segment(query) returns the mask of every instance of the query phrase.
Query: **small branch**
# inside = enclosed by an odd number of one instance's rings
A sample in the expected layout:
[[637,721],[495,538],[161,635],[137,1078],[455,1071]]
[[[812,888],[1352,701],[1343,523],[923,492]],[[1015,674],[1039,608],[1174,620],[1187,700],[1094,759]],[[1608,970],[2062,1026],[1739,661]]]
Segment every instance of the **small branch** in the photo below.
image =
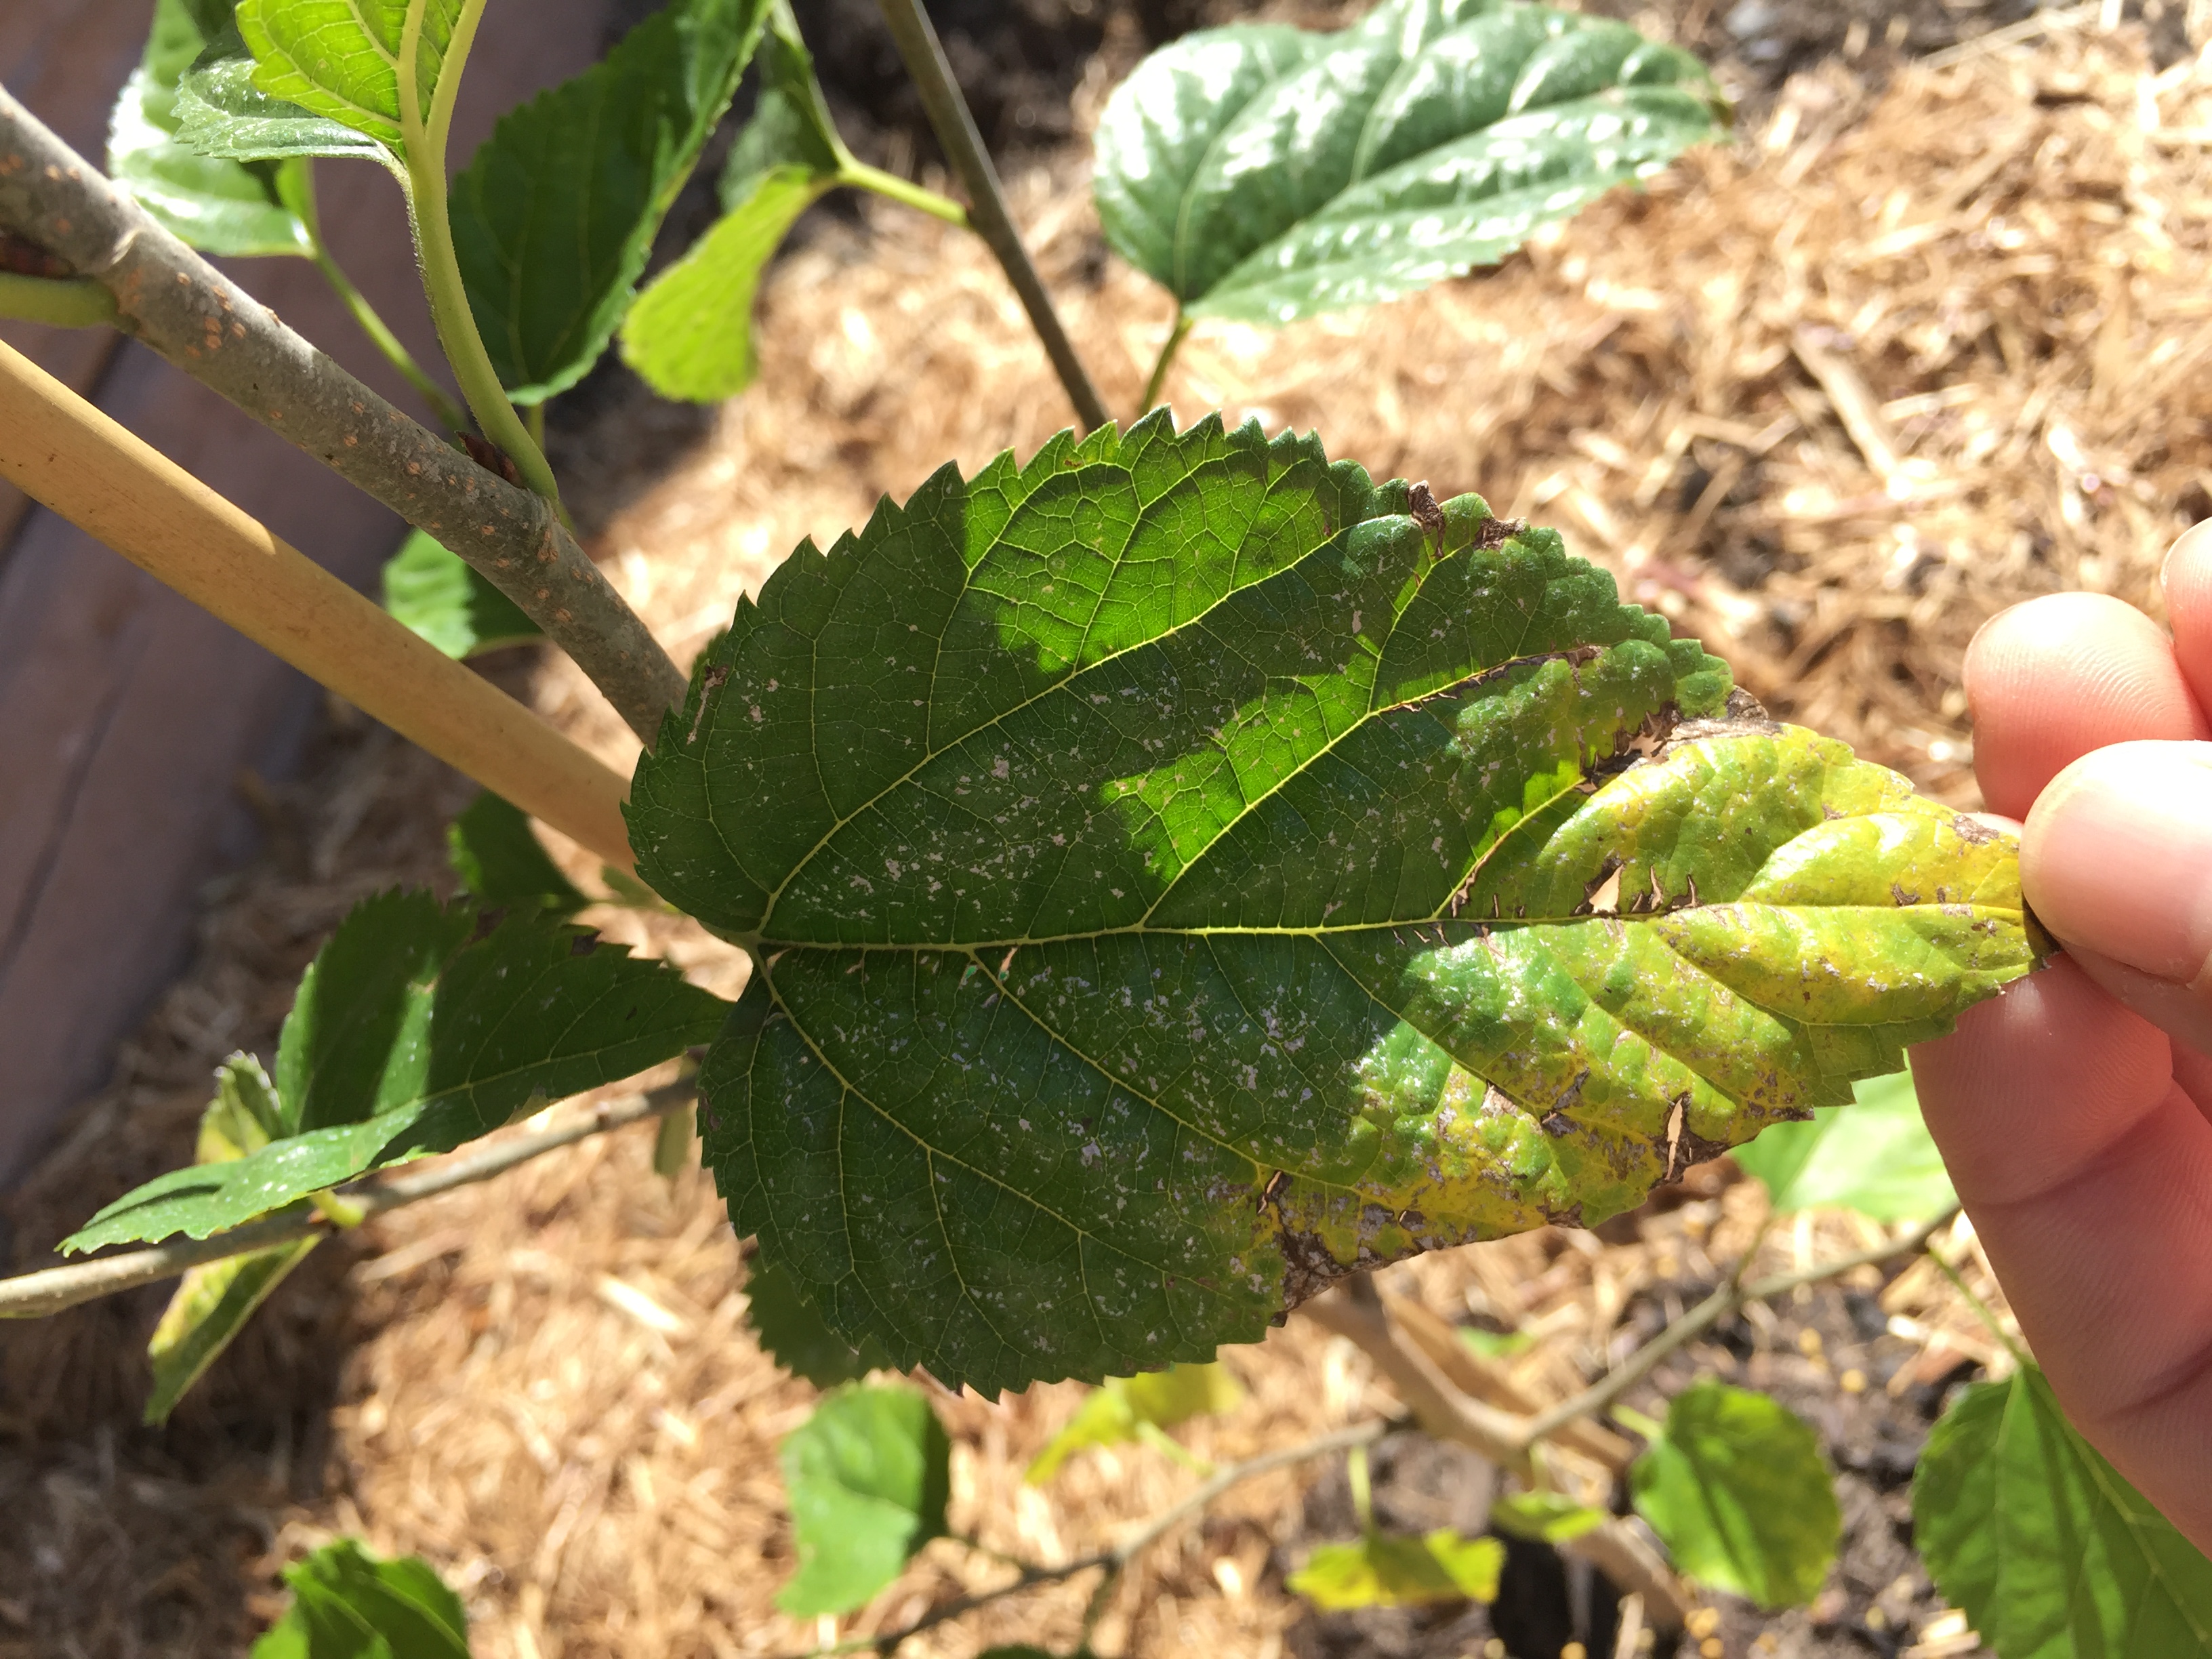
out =
[[1320,1326],[1355,1343],[1383,1370],[1424,1431],[1435,1437],[1467,1446],[1492,1462],[1528,1478],[1533,1474],[1526,1419],[1495,1408],[1462,1392],[1417,1346],[1401,1339],[1369,1276],[1361,1273],[1332,1293],[1302,1304],[1298,1311]]
[[574,659],[645,743],[654,741],[663,712],[684,699],[687,679],[576,543],[548,501],[497,477],[406,416],[324,355],[148,216],[132,198],[77,155],[0,86],[0,230],[21,234],[108,290],[117,302],[118,326],[447,546],[508,596]]
[[1867,1265],[1872,1265],[1923,1250],[1928,1240],[1955,1214],[1955,1209],[1911,1229],[1890,1243],[1814,1265],[1806,1269],[1745,1283],[1741,1272],[1643,1346],[1590,1388],[1531,1419],[1525,1429],[1526,1443],[1531,1444],[1556,1433],[1567,1423],[1601,1413],[1655,1369],[1666,1357],[1749,1303],[1761,1301]]
[[[332,1230],[321,1215],[270,1216],[203,1240],[181,1240],[0,1279],[0,1319],[47,1316],[86,1302],[178,1275],[197,1266],[325,1234]],[[599,1106],[580,1119],[394,1176],[377,1177],[338,1190],[367,1219],[500,1175],[550,1152],[674,1110],[695,1098],[695,1088],[688,1081]]]
[[12,349],[0,343],[0,476],[177,592],[511,803],[550,823],[616,866],[632,864],[622,808],[629,787],[623,778],[480,675],[444,654]]
[[1178,306],[1171,331],[1164,343],[1148,377],[1137,414],[1140,417],[1158,406],[1165,380],[1182,343],[1193,325],[1193,320]]
[[0,270],[0,317],[62,327],[115,326],[118,311],[112,298],[100,284],[82,278],[48,278]]
[[941,145],[970,198],[969,215],[972,227],[992,249],[1016,290],[1085,428],[1092,429],[1108,424],[1110,417],[1064,328],[1008,213],[1003,191],[971,113],[954,79],[938,37],[920,0],[879,0],[879,7]]

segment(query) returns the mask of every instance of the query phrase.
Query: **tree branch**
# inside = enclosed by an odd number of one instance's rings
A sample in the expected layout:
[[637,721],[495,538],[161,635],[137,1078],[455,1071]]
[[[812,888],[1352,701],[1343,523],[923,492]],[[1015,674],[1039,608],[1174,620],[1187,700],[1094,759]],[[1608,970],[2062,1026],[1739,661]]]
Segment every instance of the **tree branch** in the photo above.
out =
[[[269,1216],[203,1240],[180,1240],[0,1279],[0,1319],[42,1317],[100,1297],[182,1274],[193,1267],[331,1232],[330,1223],[319,1214]],[[696,1098],[696,1087],[689,1080],[600,1105],[578,1119],[403,1173],[378,1177],[338,1190],[365,1219],[466,1186],[486,1181],[548,1152],[676,1109]]]
[[971,113],[954,79],[939,38],[920,0],[879,0],[880,9],[941,145],[969,197],[969,223],[994,253],[1015,289],[1085,428],[1092,429],[1107,424],[1110,417],[1069,337],[1009,215],[1003,191]]
[[551,502],[506,482],[410,419],[308,343],[149,216],[0,87],[0,228],[27,239],[113,295],[119,327],[441,541],[506,593],[575,660],[644,742],[654,741],[663,711],[684,700],[685,677],[563,527]]

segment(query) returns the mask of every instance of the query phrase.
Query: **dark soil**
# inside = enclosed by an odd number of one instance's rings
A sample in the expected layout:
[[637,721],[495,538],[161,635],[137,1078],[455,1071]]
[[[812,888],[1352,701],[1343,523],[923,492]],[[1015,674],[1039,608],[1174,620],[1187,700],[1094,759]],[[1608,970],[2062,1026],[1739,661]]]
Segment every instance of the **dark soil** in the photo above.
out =
[[[1874,1296],[1826,1285],[1813,1289],[1803,1304],[1779,1303],[1766,1332],[1739,1317],[1671,1358],[1626,1403],[1662,1418],[1668,1398],[1701,1376],[1766,1391],[1815,1427],[1833,1471],[1844,1530],[1837,1563],[1812,1607],[1769,1614],[1733,1596],[1710,1597],[1720,1623],[1700,1637],[1677,1633],[1648,1650],[1662,1659],[1697,1659],[1702,1640],[1718,1638],[1728,1654],[1755,1653],[1764,1659],[1895,1659],[1916,1624],[1943,1608],[1912,1548],[1909,1485],[1922,1448],[1957,1378],[1890,1395],[1886,1384],[1919,1349],[1890,1334]],[[1309,1615],[1290,1631],[1286,1650],[1297,1659],[1501,1659],[1494,1638],[1510,1659],[1557,1659],[1571,1641],[1595,1656],[1613,1654],[1619,1593],[1600,1576],[1547,1547],[1510,1539],[1498,1602],[1487,1608],[1471,1603]],[[1498,1472],[1474,1453],[1410,1431],[1380,1443],[1370,1454],[1376,1521],[1388,1530],[1414,1533],[1449,1525],[1469,1534],[1483,1529]],[[1357,1535],[1347,1477],[1340,1463],[1313,1487],[1303,1508],[1299,1534],[1274,1557],[1270,1570],[1286,1576],[1316,1544]],[[1690,1306],[1715,1286],[1687,1282],[1658,1288],[1631,1306],[1623,1324],[1645,1340],[1664,1326],[1663,1295]],[[1865,1380],[1858,1392],[1845,1392],[1838,1379],[1856,1370]],[[1616,1492],[1614,1508],[1627,1512],[1626,1492]]]

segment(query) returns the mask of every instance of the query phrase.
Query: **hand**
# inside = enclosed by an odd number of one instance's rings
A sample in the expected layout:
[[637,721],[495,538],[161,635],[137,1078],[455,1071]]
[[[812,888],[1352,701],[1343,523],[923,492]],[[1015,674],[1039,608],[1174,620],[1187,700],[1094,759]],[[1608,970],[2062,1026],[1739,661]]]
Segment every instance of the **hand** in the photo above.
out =
[[2027,902],[2066,951],[1962,1019],[1956,1034],[1912,1054],[1924,1115],[2028,1341],[2076,1426],[2197,1546],[2212,1553],[2212,523],[2179,538],[2163,576],[2173,637],[2118,599],[2084,594],[2048,596],[2002,612],[1973,641],[1966,662],[1979,780],[1991,811],[2024,818],[2022,868]]

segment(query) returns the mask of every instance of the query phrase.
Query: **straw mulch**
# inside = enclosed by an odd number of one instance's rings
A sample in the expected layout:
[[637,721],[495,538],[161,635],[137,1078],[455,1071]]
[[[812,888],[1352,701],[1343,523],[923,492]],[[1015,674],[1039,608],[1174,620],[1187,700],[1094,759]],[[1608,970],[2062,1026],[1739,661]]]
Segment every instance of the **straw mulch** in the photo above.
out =
[[[1386,309],[1272,333],[1202,326],[1169,382],[1176,409],[1320,430],[1331,453],[1544,520],[1731,659],[1772,708],[1845,738],[1949,800],[1972,799],[1960,653],[1995,609],[2039,592],[2087,586],[2151,606],[2166,541],[2212,503],[2212,316],[2204,257],[2212,74],[2150,71],[2136,34],[2075,31],[1948,68],[1901,70],[1876,94],[1841,63],[1791,80],[1758,131],[1599,207],[1503,270]],[[160,1303],[142,1296],[0,1337],[0,1656],[233,1652],[281,1603],[275,1568],[331,1532],[429,1557],[467,1596],[486,1659],[787,1652],[817,1639],[771,1608],[791,1553],[773,1448],[811,1403],[744,1335],[744,1261],[702,1176],[659,1181],[634,1130],[393,1217],[321,1253],[162,1436],[136,1431],[137,1348]],[[776,270],[763,300],[762,382],[604,533],[609,567],[679,655],[696,649],[800,537],[831,538],[944,463],[1033,448],[1066,420],[1065,404],[1001,280],[976,246],[915,217],[868,212],[863,230],[828,222]],[[354,896],[395,879],[437,880],[437,823],[468,792],[403,746],[342,729],[309,783],[264,801],[278,849],[214,897],[204,951],[63,1149],[9,1208],[21,1264],[100,1200],[182,1152],[210,1066],[233,1045],[269,1047],[300,963]],[[1656,1217],[1631,1243],[1551,1231],[1393,1268],[1387,1280],[1450,1317],[1474,1313],[1543,1336],[1519,1365],[1538,1395],[1564,1395],[1617,1354],[1639,1290],[1707,1274],[1752,1236],[1760,1200],[1745,1183]],[[1136,1448],[1080,1459],[1042,1491],[1019,1483],[1024,1462],[1073,1409],[1078,1389],[1051,1385],[1002,1401],[938,1400],[956,1443],[954,1524],[999,1548],[1048,1560],[1095,1547],[1188,1488],[1194,1477]],[[1158,1547],[1120,1593],[1097,1635],[1102,1652],[1276,1654],[1299,1609],[1279,1582],[1307,1471],[1256,1482]],[[1017,178],[1016,203],[1109,400],[1130,405],[1169,318],[1162,296],[1104,254],[1070,163]],[[1219,1459],[1292,1443],[1392,1404],[1357,1352],[1299,1321],[1230,1358],[1251,1400],[1187,1440]],[[1940,1279],[1915,1268],[1881,1302],[1918,1352],[1895,1372],[1902,1389],[2001,1356]],[[1036,1593],[933,1632],[917,1650],[962,1656],[994,1639],[1070,1646],[1088,1583]],[[840,1635],[881,1631],[1006,1571],[944,1542]],[[738,969],[696,929],[608,912],[608,933],[667,951],[726,993]],[[542,707],[617,761],[628,740],[571,672],[549,664],[536,680]],[[1850,1358],[1796,1341],[1786,1318],[1761,1332],[1749,1377],[1843,1376]],[[1859,1247],[1863,1231],[1840,1217],[1784,1229],[1766,1247],[1777,1267]],[[1963,1228],[1946,1247],[1986,1291],[1988,1272]]]

